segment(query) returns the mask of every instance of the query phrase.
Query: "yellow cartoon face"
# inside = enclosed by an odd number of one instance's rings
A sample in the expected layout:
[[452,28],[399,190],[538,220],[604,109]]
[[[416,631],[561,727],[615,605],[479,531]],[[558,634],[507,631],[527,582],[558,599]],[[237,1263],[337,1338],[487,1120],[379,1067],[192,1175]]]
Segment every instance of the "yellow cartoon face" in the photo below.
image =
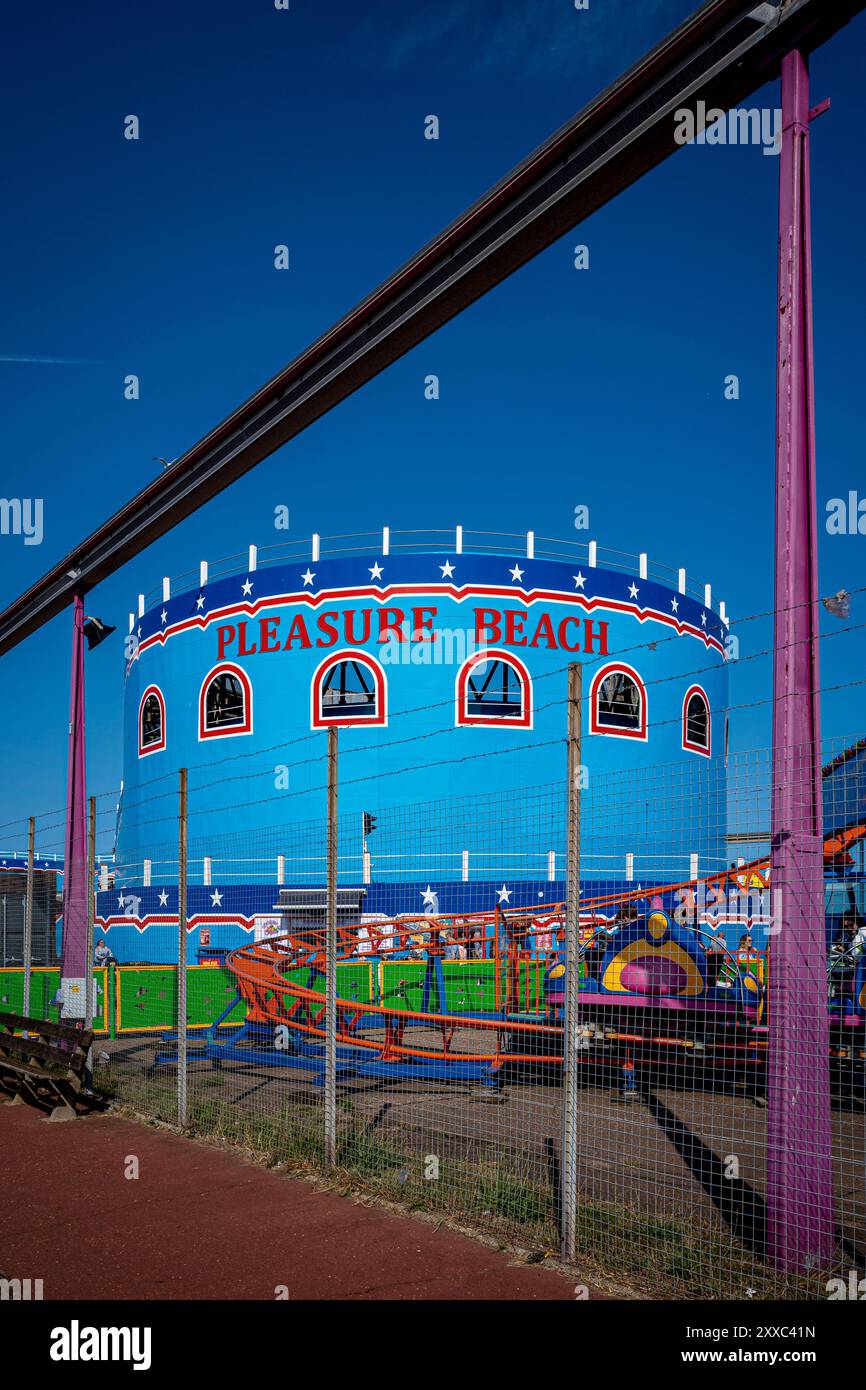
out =
[[601,984],[605,991],[691,998],[699,997],[704,992],[705,982],[696,962],[679,944],[671,940],[660,943],[645,938],[630,942],[614,956],[604,971]]
[[669,922],[665,913],[657,911],[649,915],[648,924],[648,930],[650,935],[656,940],[660,940],[668,930]]

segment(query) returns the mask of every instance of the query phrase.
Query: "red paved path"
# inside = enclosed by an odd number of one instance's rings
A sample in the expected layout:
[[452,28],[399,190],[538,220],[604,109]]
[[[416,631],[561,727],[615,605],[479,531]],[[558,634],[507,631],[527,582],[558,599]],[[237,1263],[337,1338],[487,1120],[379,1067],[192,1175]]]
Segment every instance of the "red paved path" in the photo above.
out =
[[[352,1202],[245,1162],[232,1153],[196,1144],[166,1132],[108,1116],[52,1125],[27,1108],[0,1103],[0,1276],[44,1279],[44,1298],[273,1299],[276,1285],[286,1285],[291,1299],[504,1299],[574,1299],[573,1284],[552,1270],[508,1265],[508,1257],[452,1232]],[[138,1156],[140,1177],[131,1181],[123,1176],[126,1155]]]

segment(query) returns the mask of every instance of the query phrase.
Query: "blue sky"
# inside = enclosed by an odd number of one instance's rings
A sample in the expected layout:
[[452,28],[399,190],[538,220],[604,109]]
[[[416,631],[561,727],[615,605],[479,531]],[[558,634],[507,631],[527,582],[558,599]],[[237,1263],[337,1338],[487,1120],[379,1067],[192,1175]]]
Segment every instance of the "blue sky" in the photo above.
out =
[[[11,62],[0,94],[4,195],[0,368],[3,444],[0,495],[44,498],[43,544],[0,535],[0,602],[6,604],[156,473],[155,455],[175,458],[694,8],[680,0],[595,0],[581,13],[567,0],[478,0],[473,5],[295,0],[286,14],[268,0],[117,6],[98,0],[86,7],[17,7],[4,21]],[[575,504],[587,503],[598,543],[682,566],[724,598],[734,619],[771,608],[778,161],[754,147],[693,147],[678,154],[112,578],[90,597],[88,607],[123,630],[136,593],[197,563],[285,538],[272,530],[275,505],[290,507],[291,535],[451,525],[572,537]],[[860,419],[864,357],[862,73],[866,23],[862,17],[812,59],[812,103],[830,95],[834,107],[814,126],[813,155],[819,501],[865,488]],[[2,732],[1,821],[63,805],[70,624],[61,617],[1,661],[15,721]],[[122,672],[119,637],[88,658],[89,784],[100,791],[118,784]],[[733,748],[766,746],[771,664],[762,657],[732,668],[731,690]],[[861,584],[866,536],[821,536],[821,593]],[[823,684],[859,679],[865,644],[856,632],[824,643]],[[863,731],[862,689],[825,697],[825,733],[845,735]],[[752,622],[740,631],[744,657],[769,646],[769,626]],[[590,246],[590,270],[572,268],[574,243]],[[274,271],[275,244],[289,244],[292,269]],[[440,400],[424,400],[424,376],[440,376]],[[124,116],[140,117],[140,140],[123,139]],[[141,399],[124,400],[126,374],[140,376]],[[423,139],[424,116],[439,116],[440,140]],[[739,375],[740,400],[724,400],[724,377]],[[778,105],[778,83],[754,97],[751,104]]]

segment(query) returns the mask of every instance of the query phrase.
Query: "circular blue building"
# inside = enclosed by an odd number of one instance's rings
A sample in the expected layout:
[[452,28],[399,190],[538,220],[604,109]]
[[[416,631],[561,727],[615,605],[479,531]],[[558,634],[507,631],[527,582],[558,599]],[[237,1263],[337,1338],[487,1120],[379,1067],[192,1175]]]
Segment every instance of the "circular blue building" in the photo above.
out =
[[580,848],[583,881],[620,883],[648,875],[674,882],[725,868],[726,614],[707,589],[690,587],[683,571],[659,571],[643,556],[606,555],[595,543],[543,542],[532,536],[490,538],[457,530],[319,539],[259,551],[251,547],[245,567],[201,565],[198,584],[179,593],[168,580],[131,615],[127,646],[122,798],[119,809],[115,891],[100,893],[97,923],[118,959],[158,959],[149,928],[176,916],[176,814],[167,793],[180,766],[190,771],[190,960],[200,945],[236,945],[249,938],[255,919],[324,889],[324,862],[318,852],[326,806],[326,732],[336,724],[339,734],[340,889],[344,914],[470,910],[500,899],[514,906],[563,897],[563,826],[523,804],[531,788],[565,799],[567,667],[583,664],[582,772],[589,802],[611,788],[611,806],[585,818]]

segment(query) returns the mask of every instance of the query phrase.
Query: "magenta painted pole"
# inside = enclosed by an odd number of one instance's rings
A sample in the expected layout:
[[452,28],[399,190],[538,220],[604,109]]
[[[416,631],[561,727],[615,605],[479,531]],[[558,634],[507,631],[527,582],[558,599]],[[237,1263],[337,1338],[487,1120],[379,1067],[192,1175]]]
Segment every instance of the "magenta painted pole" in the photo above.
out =
[[64,870],[62,954],[60,999],[63,1021],[83,1023],[86,1013],[85,976],[87,956],[87,864],[85,762],[84,649],[84,613],[82,596],[77,594],[74,604],[68,755]]
[[774,679],[772,793],[772,844],[773,934],[770,941],[768,1083],[767,1255],[778,1269],[792,1272],[823,1268],[831,1263],[835,1246],[832,1176],[823,866],[818,659],[818,612],[809,174],[809,84],[807,62],[797,50],[784,57],[782,69],[782,141],[780,179]]

